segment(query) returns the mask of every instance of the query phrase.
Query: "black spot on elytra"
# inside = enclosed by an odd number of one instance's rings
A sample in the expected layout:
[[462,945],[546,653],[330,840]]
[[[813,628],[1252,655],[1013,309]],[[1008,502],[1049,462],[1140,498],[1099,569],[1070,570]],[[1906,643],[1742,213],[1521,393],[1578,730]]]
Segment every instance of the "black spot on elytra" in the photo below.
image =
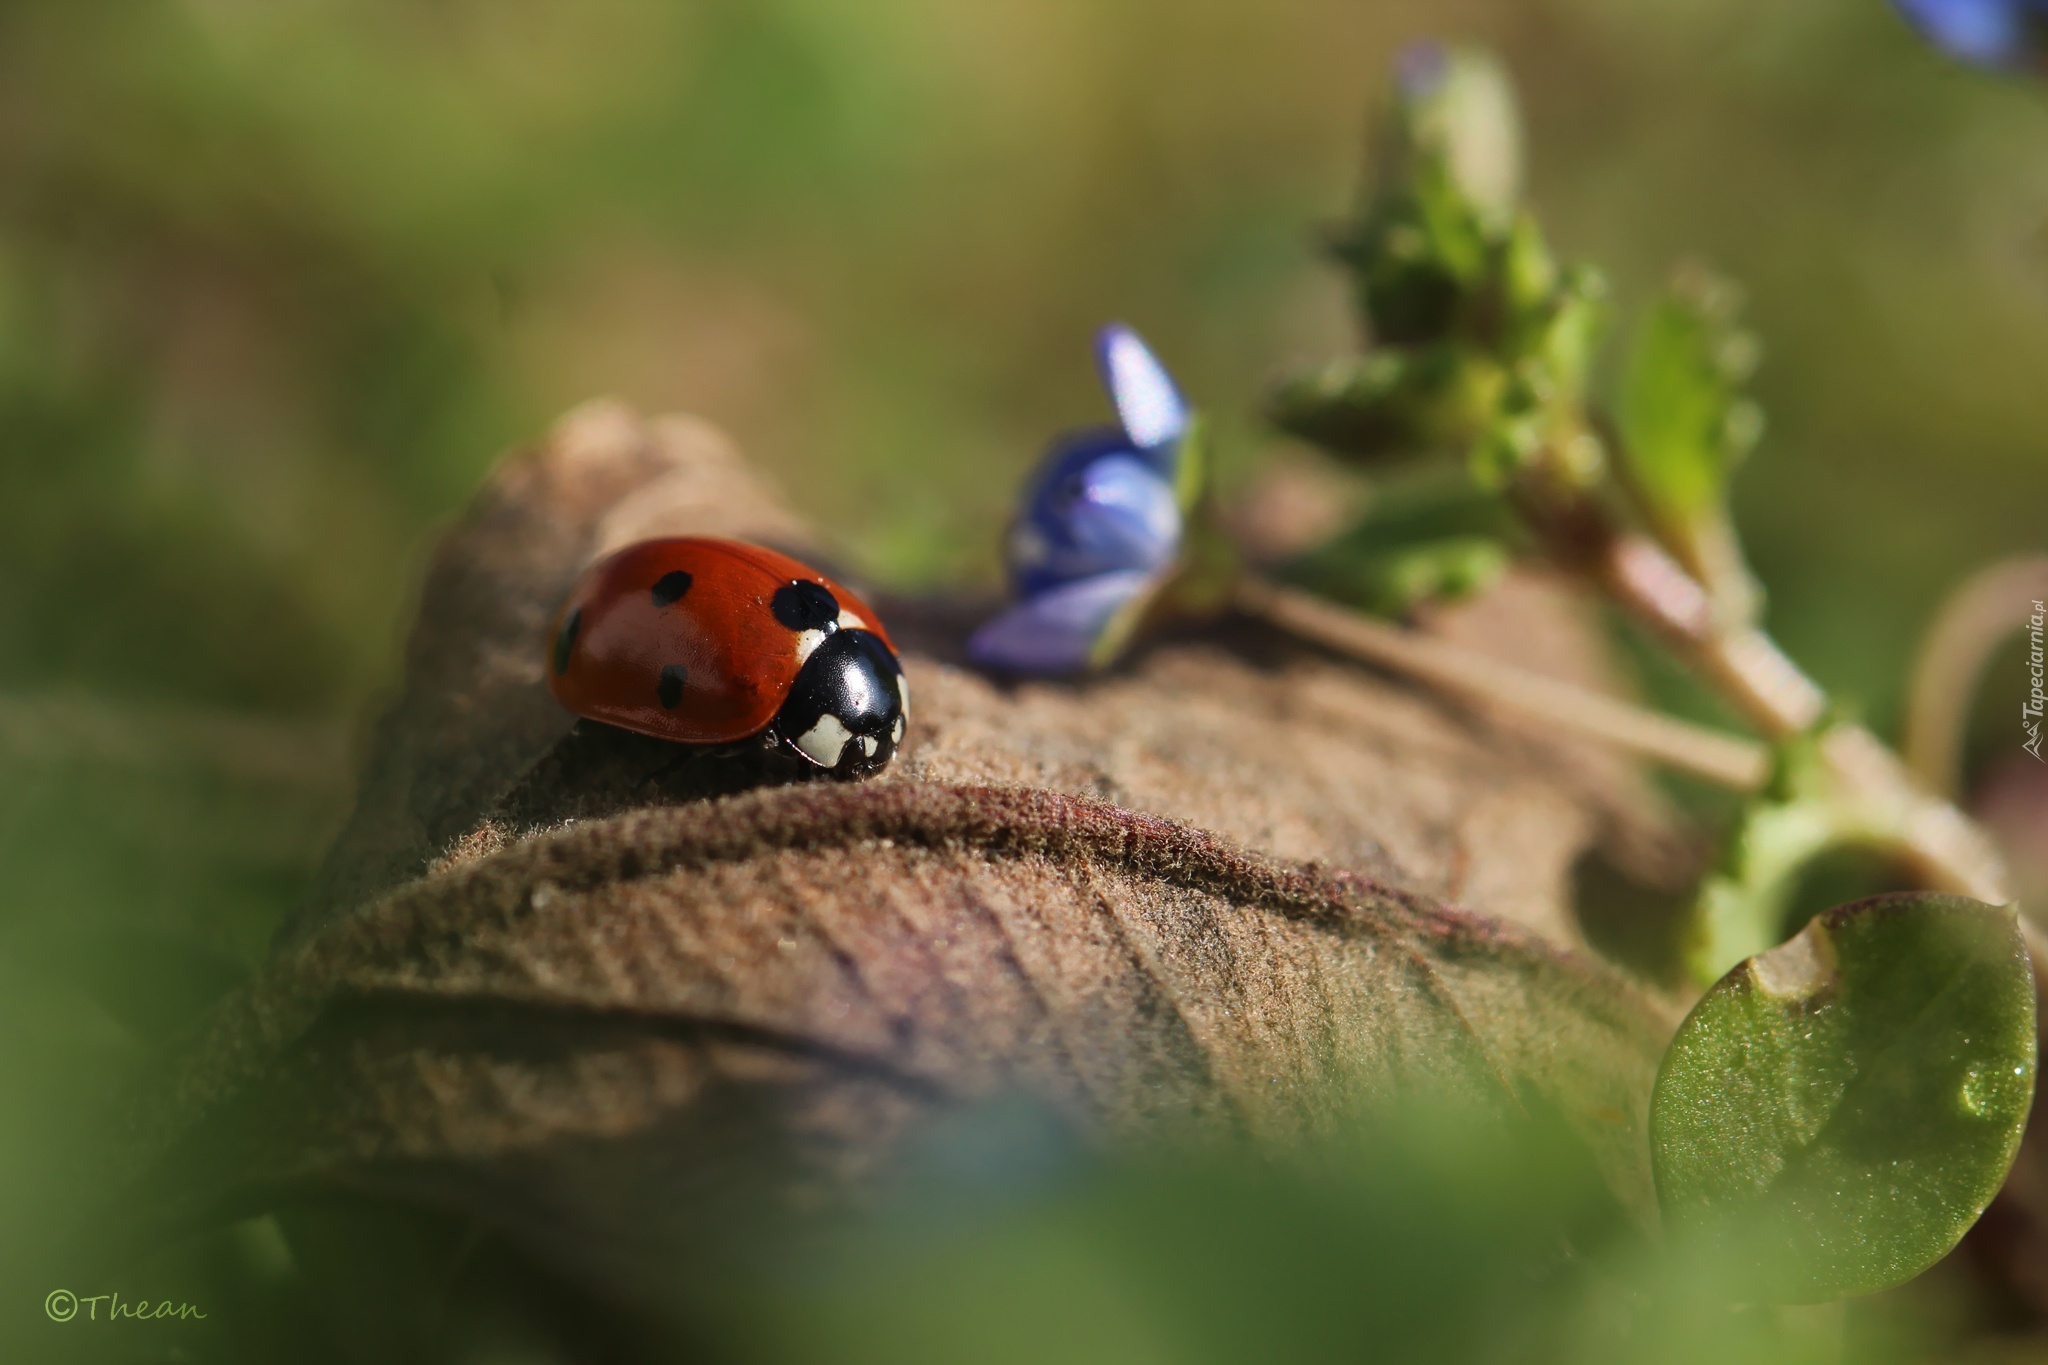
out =
[[689,591],[693,581],[692,575],[686,571],[676,570],[665,574],[651,587],[652,599],[656,607],[665,608],[679,600]]
[[679,664],[669,664],[662,667],[657,690],[662,706],[666,709],[674,709],[681,700],[687,677],[687,668]]
[[576,640],[580,630],[581,612],[580,607],[571,612],[565,621],[555,643],[553,655],[554,673],[561,675],[567,672]]
[[782,586],[775,593],[770,604],[776,620],[793,631],[816,629],[829,632],[835,629],[840,609],[836,597],[822,585],[808,580],[796,580]]

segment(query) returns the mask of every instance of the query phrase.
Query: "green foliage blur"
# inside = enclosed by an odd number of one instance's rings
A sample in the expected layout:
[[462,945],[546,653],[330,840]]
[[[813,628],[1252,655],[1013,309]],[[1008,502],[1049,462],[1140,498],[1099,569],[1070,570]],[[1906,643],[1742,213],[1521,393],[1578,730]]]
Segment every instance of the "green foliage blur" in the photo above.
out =
[[1428,35],[1489,43],[1514,72],[1529,122],[1533,200],[1562,259],[1597,259],[1613,275],[1619,315],[1636,316],[1678,258],[1697,254],[1745,285],[1771,427],[1737,476],[1737,513],[1786,649],[1887,730],[1915,634],[1945,586],[1982,561],[2043,542],[2048,496],[2048,111],[2037,88],[1951,67],[1875,0],[1390,0],[1386,3],[1105,0],[490,0],[7,0],[0,4],[0,1032],[0,1319],[33,1311],[65,1207],[55,1173],[148,1050],[252,965],[346,806],[350,738],[395,679],[402,627],[425,546],[499,452],[599,392],[724,423],[870,575],[902,585],[987,577],[1009,491],[1053,431],[1097,415],[1086,341],[1108,317],[1139,325],[1215,423],[1223,492],[1284,443],[1257,422],[1260,390],[1279,365],[1341,350],[1351,340],[1346,282],[1312,248],[1310,228],[1351,206],[1367,122],[1401,42]]

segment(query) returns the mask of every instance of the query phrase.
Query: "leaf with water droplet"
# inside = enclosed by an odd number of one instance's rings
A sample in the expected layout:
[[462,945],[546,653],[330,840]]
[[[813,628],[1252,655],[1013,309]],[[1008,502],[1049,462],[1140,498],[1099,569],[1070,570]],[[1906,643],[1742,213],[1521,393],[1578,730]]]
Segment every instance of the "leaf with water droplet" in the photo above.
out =
[[1681,1027],[1660,1069],[1651,1110],[1651,1138],[1660,1201],[1675,1232],[1727,1260],[1750,1294],[1762,1300],[1810,1302],[1876,1291],[1910,1278],[1950,1251],[1996,1193],[2013,1159],[2031,1102],[2036,1066],[2035,999],[2031,968],[2014,912],[1958,897],[1911,894],[1876,898],[1826,911],[1790,942],[1739,964],[1708,991]]

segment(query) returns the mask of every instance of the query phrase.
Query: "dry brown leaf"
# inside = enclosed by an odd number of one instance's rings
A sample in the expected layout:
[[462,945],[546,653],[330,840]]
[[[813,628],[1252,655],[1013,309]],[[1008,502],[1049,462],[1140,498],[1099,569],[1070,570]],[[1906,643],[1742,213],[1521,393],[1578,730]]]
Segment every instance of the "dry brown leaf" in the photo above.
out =
[[[1644,1111],[1669,1016],[1578,945],[1567,902],[1570,865],[1603,830],[1653,844],[1668,834],[1625,766],[1511,729],[1243,625],[1159,645],[1117,675],[1081,685],[997,686],[957,666],[960,611],[928,603],[885,604],[912,682],[912,739],[882,780],[725,793],[731,774],[604,727],[572,726],[541,685],[545,621],[580,566],[601,549],[646,534],[697,530],[796,544],[803,532],[709,428],[597,407],[572,415],[542,449],[508,463],[435,558],[410,652],[406,692],[381,733],[354,818],[263,978],[224,1007],[135,1113],[127,1169],[149,1177],[150,1215],[183,1218],[309,1186],[359,1188],[465,1211],[590,1274],[620,1275],[739,1195],[828,1203],[860,1185],[921,1124],[963,1101],[1020,1092],[1112,1140],[1211,1131],[1282,1149],[1351,1121],[1359,1098],[1448,1089],[1500,1112],[1541,1105],[1578,1133],[1623,1204],[1650,1216]],[[1570,655],[1569,639],[1528,640],[1526,658]]]

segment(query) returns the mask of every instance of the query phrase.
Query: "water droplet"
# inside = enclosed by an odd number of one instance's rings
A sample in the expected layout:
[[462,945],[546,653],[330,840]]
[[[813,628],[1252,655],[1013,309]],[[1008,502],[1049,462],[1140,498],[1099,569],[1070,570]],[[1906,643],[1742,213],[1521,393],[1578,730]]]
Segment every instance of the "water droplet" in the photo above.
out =
[[2007,1119],[2023,1111],[2029,1098],[2026,1068],[2005,1063],[1977,1062],[1967,1068],[1959,1097],[1964,1113],[1986,1119]]

